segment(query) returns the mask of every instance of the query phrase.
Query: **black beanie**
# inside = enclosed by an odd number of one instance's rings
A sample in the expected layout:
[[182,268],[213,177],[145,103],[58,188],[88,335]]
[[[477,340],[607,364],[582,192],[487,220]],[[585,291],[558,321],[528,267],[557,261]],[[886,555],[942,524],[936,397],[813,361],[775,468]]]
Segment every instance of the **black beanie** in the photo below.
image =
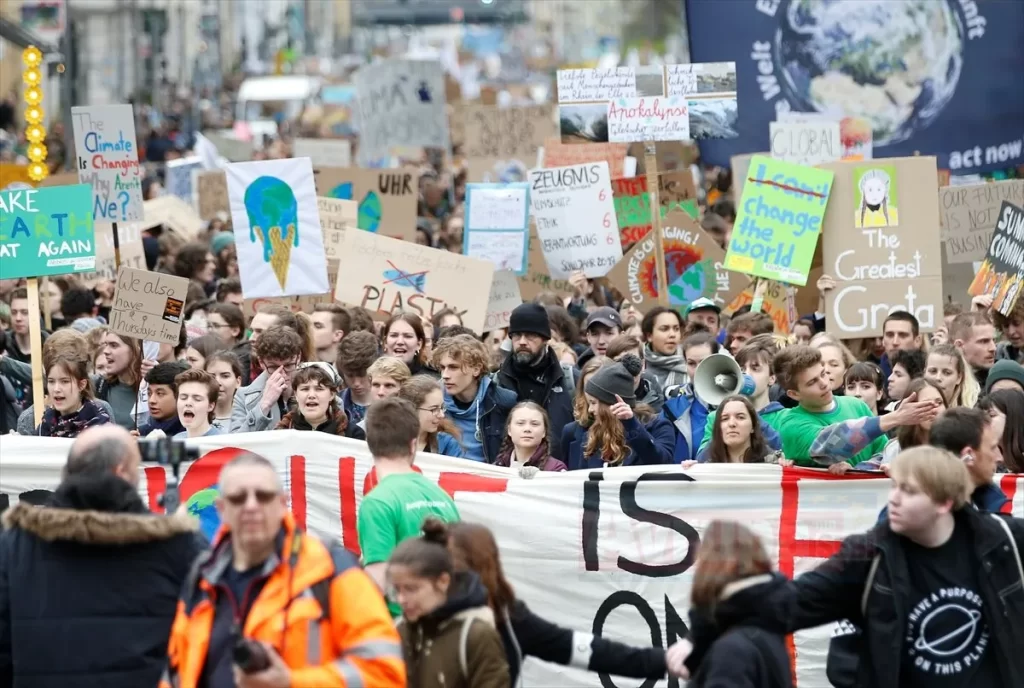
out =
[[523,303],[515,308],[510,315],[509,328],[508,332],[510,336],[519,333],[536,334],[546,339],[551,339],[551,330],[547,310],[542,306],[535,303]]
[[985,393],[990,393],[993,386],[996,382],[1003,380],[1010,380],[1020,385],[1024,390],[1024,367],[1014,361],[1006,359],[996,361],[990,369],[986,380]]
[[616,395],[631,407],[636,405],[635,389],[636,385],[634,376],[623,362],[617,362],[600,369],[589,378],[585,385],[585,392],[606,404],[613,405],[618,402]]

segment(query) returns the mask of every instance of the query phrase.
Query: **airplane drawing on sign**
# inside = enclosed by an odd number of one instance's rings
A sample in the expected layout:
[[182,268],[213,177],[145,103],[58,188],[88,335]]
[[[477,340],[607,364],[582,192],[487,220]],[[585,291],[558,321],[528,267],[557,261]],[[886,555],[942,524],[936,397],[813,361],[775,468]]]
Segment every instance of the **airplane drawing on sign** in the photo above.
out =
[[388,264],[392,269],[383,271],[383,275],[385,279],[384,284],[392,283],[400,287],[414,288],[418,293],[424,293],[425,289],[425,280],[427,271],[415,273],[407,273],[399,269],[389,260]]

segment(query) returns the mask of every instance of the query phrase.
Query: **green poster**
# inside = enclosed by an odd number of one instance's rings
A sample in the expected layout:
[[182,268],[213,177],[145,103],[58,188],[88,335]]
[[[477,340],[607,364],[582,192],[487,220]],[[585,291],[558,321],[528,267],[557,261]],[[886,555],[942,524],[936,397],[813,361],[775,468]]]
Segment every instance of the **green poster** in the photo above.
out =
[[92,186],[85,184],[77,185],[0,191],[0,279],[49,276],[80,272],[94,272],[96,263],[92,203]]
[[834,176],[833,172],[776,160],[766,156],[754,156],[751,160],[725,261],[725,269],[801,286],[806,284]]

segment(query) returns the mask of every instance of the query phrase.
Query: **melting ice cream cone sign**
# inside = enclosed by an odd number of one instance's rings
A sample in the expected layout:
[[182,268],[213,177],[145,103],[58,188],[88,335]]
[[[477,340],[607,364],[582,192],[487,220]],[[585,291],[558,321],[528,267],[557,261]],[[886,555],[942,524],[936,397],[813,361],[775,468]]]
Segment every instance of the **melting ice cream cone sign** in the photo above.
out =
[[228,191],[243,294],[246,299],[323,294],[329,291],[326,260],[312,167],[308,157],[232,164],[226,168]]

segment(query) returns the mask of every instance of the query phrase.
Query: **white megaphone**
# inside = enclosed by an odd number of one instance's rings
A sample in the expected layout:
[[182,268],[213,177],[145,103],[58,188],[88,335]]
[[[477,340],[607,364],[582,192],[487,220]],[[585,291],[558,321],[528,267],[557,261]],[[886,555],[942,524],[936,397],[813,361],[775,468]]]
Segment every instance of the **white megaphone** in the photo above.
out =
[[738,394],[748,396],[755,391],[755,383],[752,377],[743,373],[738,364],[732,357],[726,354],[719,353],[708,356],[697,367],[694,374],[693,387],[695,394],[706,404],[710,407],[716,407],[728,396]]

